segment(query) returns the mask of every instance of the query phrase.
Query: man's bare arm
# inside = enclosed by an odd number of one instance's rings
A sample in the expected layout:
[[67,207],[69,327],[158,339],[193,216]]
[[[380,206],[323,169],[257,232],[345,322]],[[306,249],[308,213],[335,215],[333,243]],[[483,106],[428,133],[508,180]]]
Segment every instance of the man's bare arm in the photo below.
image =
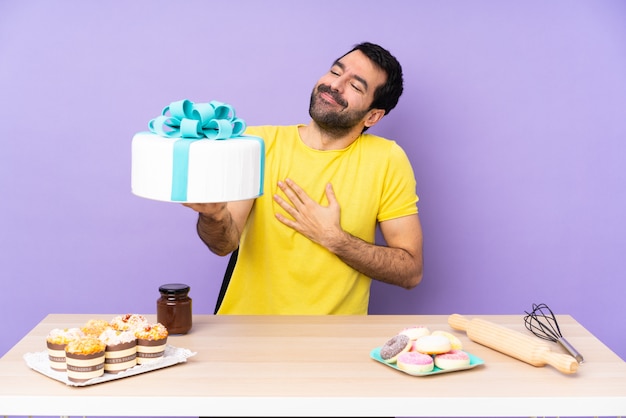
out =
[[224,203],[185,203],[183,205],[192,209],[199,213],[197,224],[197,231],[199,236],[212,252],[218,255],[223,256],[228,254],[237,249],[244,226],[253,204],[254,200],[241,201]]
[[348,265],[366,275],[380,281],[410,289],[418,285],[421,281],[423,275],[422,234],[420,222],[417,214],[382,222],[380,226],[387,246],[377,245],[368,243],[345,232],[341,236],[326,244],[328,249],[334,253]]

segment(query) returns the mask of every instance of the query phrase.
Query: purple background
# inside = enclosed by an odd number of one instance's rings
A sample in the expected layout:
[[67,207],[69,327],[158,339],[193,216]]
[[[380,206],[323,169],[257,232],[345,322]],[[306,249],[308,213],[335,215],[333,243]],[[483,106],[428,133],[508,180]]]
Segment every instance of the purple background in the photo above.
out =
[[520,314],[542,301],[559,313],[572,315],[620,356],[626,358],[625,284],[626,236],[626,2],[620,0],[506,1],[180,1],[43,1],[3,0],[0,4],[0,271],[2,289],[0,355],[4,353],[48,313],[154,313],[160,283],[179,282],[190,284],[195,313],[212,313],[227,259],[212,255],[195,235],[195,213],[177,204],[150,201],[130,194],[130,139],[170,102],[185,98],[198,102],[218,100],[232,104],[249,125],[306,123],[310,89],[335,58],[365,39],[387,46],[403,64],[406,84],[399,106],[371,131],[399,141],[415,166],[425,240],[425,274],[422,284],[412,291],[374,283],[371,314]]

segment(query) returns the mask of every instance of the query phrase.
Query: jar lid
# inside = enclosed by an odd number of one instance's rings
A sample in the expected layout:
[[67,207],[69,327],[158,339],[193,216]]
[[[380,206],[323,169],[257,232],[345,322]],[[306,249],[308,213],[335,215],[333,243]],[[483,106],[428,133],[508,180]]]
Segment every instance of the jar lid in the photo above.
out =
[[185,293],[189,292],[190,288],[188,285],[180,283],[173,283],[169,284],[165,284],[160,286],[159,288],[159,292],[167,294],[176,294]]

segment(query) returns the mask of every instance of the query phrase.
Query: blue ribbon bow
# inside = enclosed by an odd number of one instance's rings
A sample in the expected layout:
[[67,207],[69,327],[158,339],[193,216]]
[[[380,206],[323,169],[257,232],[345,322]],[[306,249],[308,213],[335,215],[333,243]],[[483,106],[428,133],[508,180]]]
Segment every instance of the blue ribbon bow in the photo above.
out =
[[208,103],[194,103],[187,99],[174,102],[164,108],[161,115],[151,120],[148,125],[151,132],[164,137],[198,139],[206,138],[211,139],[224,139],[241,135],[245,131],[246,127],[244,120],[236,117],[234,108],[227,104],[216,101],[212,101]]

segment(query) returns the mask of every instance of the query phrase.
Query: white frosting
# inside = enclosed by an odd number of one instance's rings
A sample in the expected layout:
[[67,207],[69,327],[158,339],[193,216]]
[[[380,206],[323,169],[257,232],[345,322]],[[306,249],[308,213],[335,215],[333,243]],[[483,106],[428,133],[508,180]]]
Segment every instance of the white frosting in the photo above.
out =
[[407,335],[411,340],[415,340],[423,336],[431,334],[430,333],[430,331],[427,327],[423,326],[414,326],[416,327],[411,327],[403,329],[400,333],[401,334]]
[[[222,202],[249,199],[257,197],[261,194],[263,178],[261,170],[263,160],[261,138],[248,136],[218,140],[200,139],[192,141],[189,150],[188,159],[187,202]],[[134,194],[146,198],[163,201],[172,201],[173,158],[175,138],[168,138],[147,132],[135,134],[132,140],[131,189]]]
[[447,352],[451,350],[451,345],[449,339],[442,335],[427,335],[419,338],[413,343],[412,351],[415,351],[426,354],[434,354],[443,353]]
[[462,342],[454,335],[448,332],[440,330],[435,330],[437,331],[433,331],[431,335],[440,335],[444,336],[449,339],[451,345],[451,349],[456,350],[461,350],[463,347]]
[[83,332],[78,328],[73,328],[65,329],[55,328],[50,331],[47,337],[48,341],[61,340],[66,342],[70,340],[79,338],[84,336]]
[[115,345],[123,343],[127,343],[136,340],[135,334],[131,331],[119,331],[112,329],[107,329],[99,336],[100,340],[107,345]]
[[114,329],[125,331],[127,330],[134,331],[145,326],[149,324],[147,320],[144,316],[136,314],[126,314],[128,315],[117,316],[110,322]]

